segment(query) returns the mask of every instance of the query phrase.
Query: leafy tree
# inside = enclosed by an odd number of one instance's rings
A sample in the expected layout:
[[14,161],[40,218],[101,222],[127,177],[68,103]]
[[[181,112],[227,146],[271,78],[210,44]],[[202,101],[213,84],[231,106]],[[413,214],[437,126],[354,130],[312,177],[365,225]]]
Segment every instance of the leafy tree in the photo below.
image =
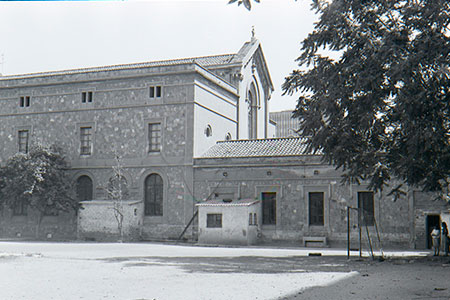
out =
[[49,147],[38,144],[31,146],[28,153],[18,153],[7,160],[5,166],[0,169],[0,193],[2,194],[3,204],[12,209],[17,205],[23,201],[29,206],[39,212],[39,215],[36,234],[38,234],[40,223],[44,215],[56,213],[60,211],[78,210],[78,203],[73,196],[73,190],[70,179],[66,171],[68,167],[67,163],[60,148],[54,145]]
[[[242,3],[247,10],[251,10],[251,0],[229,0],[228,4],[231,4],[237,2],[239,7]],[[258,3],[260,3],[260,0],[252,0]]]
[[[301,93],[293,116],[301,120],[300,132],[309,137],[309,150],[321,151],[327,161],[344,169],[344,182],[356,182],[368,180],[373,191],[382,190],[392,178],[397,178],[411,186],[418,187],[425,191],[435,191],[445,196],[449,193],[450,157],[450,30],[450,2],[446,0],[335,0],[331,1],[313,0],[313,9],[321,16],[314,29],[302,43],[301,54],[297,60],[301,69],[292,71],[283,84],[284,94]],[[395,196],[402,194],[401,186],[391,187]]]

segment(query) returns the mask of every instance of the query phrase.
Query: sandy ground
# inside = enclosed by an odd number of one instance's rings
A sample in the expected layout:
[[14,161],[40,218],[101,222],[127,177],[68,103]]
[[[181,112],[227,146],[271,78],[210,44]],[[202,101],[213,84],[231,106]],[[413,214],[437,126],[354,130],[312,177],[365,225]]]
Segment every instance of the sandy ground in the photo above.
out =
[[[0,242],[0,299],[158,299],[351,299],[450,299],[450,259],[443,257],[429,257],[427,252],[389,252],[386,260],[380,261],[369,258],[358,259],[357,253],[347,261],[346,251],[330,249],[231,248],[219,247],[180,246],[159,244],[71,243],[46,243]],[[322,256],[307,256],[311,253],[321,253]]]

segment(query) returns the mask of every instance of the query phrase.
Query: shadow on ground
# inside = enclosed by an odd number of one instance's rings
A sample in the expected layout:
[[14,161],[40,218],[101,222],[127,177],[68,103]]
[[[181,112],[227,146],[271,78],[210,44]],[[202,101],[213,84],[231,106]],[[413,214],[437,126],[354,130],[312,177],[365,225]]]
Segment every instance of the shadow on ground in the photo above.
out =
[[234,257],[124,257],[101,259],[107,263],[121,263],[125,267],[168,266],[180,268],[189,273],[247,273],[262,274],[324,272],[357,272],[357,275],[330,285],[300,290],[277,299],[306,299],[393,299],[450,299],[450,281],[448,277],[450,273],[450,258],[442,257],[414,257],[392,258],[383,261],[366,258],[360,259],[356,257],[349,260],[345,257],[339,256],[308,257],[302,256],[280,257],[281,258],[248,256]]
[[171,266],[180,268],[189,273],[250,273],[265,274],[288,273],[321,272],[349,272],[353,270],[344,257],[312,257],[296,256],[275,258],[273,257],[257,257],[251,256],[229,257],[150,257],[124,257],[103,259],[110,263],[123,263],[125,267],[167,266]]

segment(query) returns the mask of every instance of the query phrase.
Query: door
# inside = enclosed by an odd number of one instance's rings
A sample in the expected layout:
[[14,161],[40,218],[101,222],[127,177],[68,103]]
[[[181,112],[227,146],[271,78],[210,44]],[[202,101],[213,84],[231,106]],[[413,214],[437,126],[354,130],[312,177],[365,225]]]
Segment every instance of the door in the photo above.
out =
[[276,192],[265,192],[261,194],[262,204],[262,211],[263,225],[276,225]]
[[426,233],[427,249],[431,249],[432,245],[431,232],[436,226],[440,229],[440,216],[438,215],[427,215],[426,218]]

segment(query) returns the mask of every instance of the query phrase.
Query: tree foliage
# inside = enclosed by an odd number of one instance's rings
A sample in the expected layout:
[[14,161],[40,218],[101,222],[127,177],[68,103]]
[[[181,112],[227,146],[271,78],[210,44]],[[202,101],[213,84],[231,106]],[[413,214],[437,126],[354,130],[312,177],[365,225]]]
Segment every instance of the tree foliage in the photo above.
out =
[[73,187],[66,171],[68,167],[60,148],[56,146],[46,147],[38,144],[31,146],[28,154],[18,153],[7,160],[6,165],[0,169],[0,187],[4,204],[11,209],[20,201],[25,201],[25,203],[43,214],[60,211],[68,211],[72,209],[78,209],[78,204],[73,195]]
[[[309,150],[321,151],[327,161],[344,170],[344,182],[355,182],[368,179],[373,190],[382,190],[392,178],[397,178],[411,186],[418,187],[425,191],[435,191],[448,194],[450,167],[450,37],[449,27],[450,19],[450,2],[446,0],[335,0],[331,1],[313,0],[313,8],[321,16],[314,29],[302,43],[301,54],[297,60],[301,68],[292,72],[286,79],[283,88],[285,94],[301,93],[293,115],[301,120],[300,132],[309,137]],[[395,196],[402,192],[398,186],[392,189]]]
[[[251,0],[229,0],[228,4],[231,4],[237,2],[238,6],[242,5],[242,3],[247,10],[251,10]],[[258,3],[260,3],[260,0],[252,0]]]

